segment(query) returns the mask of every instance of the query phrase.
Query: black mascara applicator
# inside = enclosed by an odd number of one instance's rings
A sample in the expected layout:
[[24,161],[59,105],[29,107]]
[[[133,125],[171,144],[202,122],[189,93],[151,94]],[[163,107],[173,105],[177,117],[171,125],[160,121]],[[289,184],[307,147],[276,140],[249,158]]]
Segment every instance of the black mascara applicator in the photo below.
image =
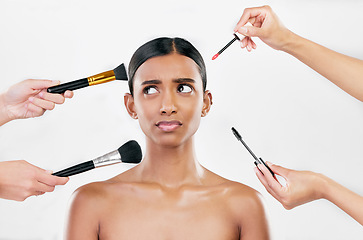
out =
[[115,69],[101,73],[85,78],[73,81],[55,86],[51,87],[47,89],[47,92],[52,93],[56,93],[58,94],[63,93],[67,90],[74,90],[89,86],[90,86],[107,82],[115,80],[123,80],[127,81],[128,80],[125,67],[123,63],[122,64],[115,68]]
[[233,127],[232,126],[232,131],[235,136],[237,139],[237,140],[241,141],[241,142],[253,157],[255,160],[254,164],[257,166],[259,164],[263,164],[269,171],[272,175],[274,178],[275,176],[275,174],[274,173],[262,159],[263,158],[257,158],[257,157],[247,145],[243,140],[241,136],[237,130]]

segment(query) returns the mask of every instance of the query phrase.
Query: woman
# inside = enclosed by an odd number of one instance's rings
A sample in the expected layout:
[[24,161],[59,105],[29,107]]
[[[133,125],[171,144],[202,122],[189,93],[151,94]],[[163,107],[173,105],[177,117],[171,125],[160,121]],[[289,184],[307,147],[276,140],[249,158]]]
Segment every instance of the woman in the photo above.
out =
[[188,41],[178,38],[158,38],[146,43],[135,52],[129,64],[129,80],[130,94],[125,95],[124,100],[127,111],[132,118],[138,119],[140,126],[146,137],[146,150],[143,161],[137,166],[107,181],[89,184],[77,190],[72,202],[67,229],[67,239],[217,239],[269,239],[267,223],[263,207],[258,193],[245,185],[227,180],[209,171],[199,164],[194,153],[193,137],[199,126],[201,118],[207,115],[212,104],[212,95],[206,88],[206,72],[204,62],[199,52]]

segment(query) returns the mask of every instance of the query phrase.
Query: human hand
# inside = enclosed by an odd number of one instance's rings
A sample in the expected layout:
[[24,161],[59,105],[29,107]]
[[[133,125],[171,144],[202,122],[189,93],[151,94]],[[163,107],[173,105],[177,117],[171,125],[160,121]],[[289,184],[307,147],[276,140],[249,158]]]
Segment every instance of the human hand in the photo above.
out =
[[267,162],[268,165],[274,173],[283,177],[286,181],[286,186],[282,186],[271,174],[267,168],[263,164],[259,164],[258,167],[261,171],[259,171],[255,166],[255,171],[257,176],[260,181],[271,195],[282,204],[285,209],[291,209],[295,207],[311,201],[319,199],[323,197],[323,193],[319,190],[324,188],[322,186],[324,180],[323,176],[319,174],[309,171],[296,171],[272,164]]
[[[249,51],[252,51],[252,49],[256,49],[256,45],[250,37],[258,37],[265,43],[271,47],[277,50],[282,50],[288,42],[289,37],[291,33],[280,21],[277,16],[272,10],[270,6],[261,6],[263,7],[246,8],[243,13],[239,21],[234,29],[235,32],[238,32],[246,37],[241,40],[241,48],[245,48]],[[248,23],[251,23],[252,26],[244,26]]]
[[2,115],[3,116],[0,120],[0,125],[1,125],[12,120],[36,117],[43,115],[46,110],[51,110],[55,108],[55,104],[63,104],[66,98],[73,98],[73,91],[67,91],[63,94],[52,94],[47,92],[46,89],[49,87],[59,84],[59,81],[43,80],[28,79],[18,83],[12,86],[4,93],[0,95],[0,114],[1,112],[0,119]]
[[35,195],[41,195],[46,192],[50,192],[54,191],[56,185],[63,185],[68,182],[69,178],[65,177],[59,177],[51,175],[51,172],[40,168],[33,165],[23,160],[18,160],[16,161],[8,161],[0,162],[0,198],[19,201],[23,201],[30,196]]

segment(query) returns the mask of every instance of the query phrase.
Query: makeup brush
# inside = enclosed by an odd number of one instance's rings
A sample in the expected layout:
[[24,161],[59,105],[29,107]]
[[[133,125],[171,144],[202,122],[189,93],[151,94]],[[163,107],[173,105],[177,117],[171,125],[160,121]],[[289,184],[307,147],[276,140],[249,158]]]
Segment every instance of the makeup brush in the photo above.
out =
[[262,159],[263,158],[257,158],[257,157],[247,145],[242,139],[242,138],[238,131],[233,127],[232,126],[232,131],[233,133],[237,139],[238,140],[242,142],[242,143],[249,152],[253,157],[255,160],[254,164],[257,166],[258,164],[262,164],[269,170],[273,177],[275,177],[275,175],[274,173]]
[[107,82],[115,80],[123,80],[127,81],[128,80],[125,67],[123,63],[122,64],[115,68],[115,69],[98,74],[85,78],[73,81],[48,88],[46,92],[53,93],[63,93],[67,90],[74,90],[89,86],[90,86]]
[[231,41],[227,43],[227,45],[222,48],[219,52],[212,57],[212,60],[214,60],[224,51],[234,42],[234,41],[239,40],[241,39],[235,34],[234,35],[233,33],[234,37]]
[[140,162],[142,158],[142,154],[141,149],[138,143],[134,140],[131,140],[126,143],[116,150],[99,157],[93,160],[81,163],[63,170],[56,172],[51,175],[62,177],[66,177],[81,173],[92,169],[113,164],[122,162],[125,163],[129,163],[136,164]]

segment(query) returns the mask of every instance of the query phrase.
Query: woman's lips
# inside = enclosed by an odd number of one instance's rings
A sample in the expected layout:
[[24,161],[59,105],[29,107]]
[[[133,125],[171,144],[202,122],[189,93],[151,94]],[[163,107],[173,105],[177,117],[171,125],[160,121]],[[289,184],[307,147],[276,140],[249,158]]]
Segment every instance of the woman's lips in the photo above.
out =
[[159,121],[161,122],[157,122],[156,125],[159,129],[166,132],[170,132],[175,130],[181,126],[183,124],[179,121]]

